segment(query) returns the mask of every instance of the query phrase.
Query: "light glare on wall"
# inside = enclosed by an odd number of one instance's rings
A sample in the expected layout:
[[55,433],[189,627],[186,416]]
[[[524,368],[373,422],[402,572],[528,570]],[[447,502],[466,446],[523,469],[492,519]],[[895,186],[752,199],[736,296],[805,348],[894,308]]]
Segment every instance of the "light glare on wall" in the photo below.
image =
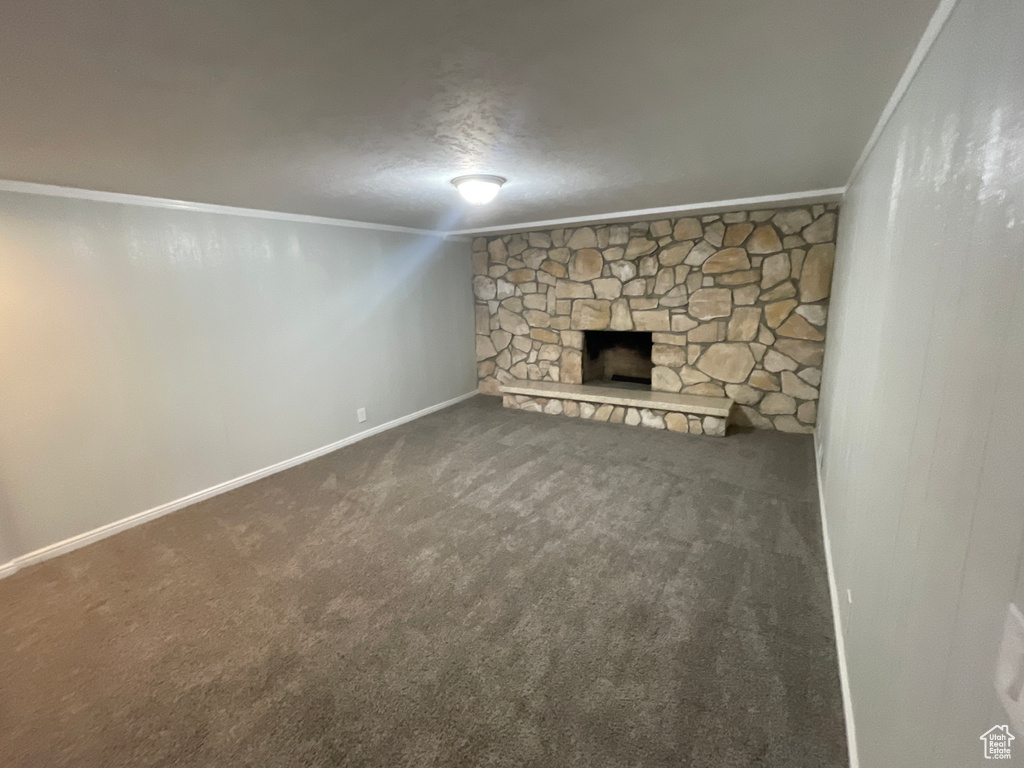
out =
[[492,201],[506,180],[502,177],[490,175],[468,175],[454,178],[451,183],[455,186],[466,201],[474,205],[483,205]]

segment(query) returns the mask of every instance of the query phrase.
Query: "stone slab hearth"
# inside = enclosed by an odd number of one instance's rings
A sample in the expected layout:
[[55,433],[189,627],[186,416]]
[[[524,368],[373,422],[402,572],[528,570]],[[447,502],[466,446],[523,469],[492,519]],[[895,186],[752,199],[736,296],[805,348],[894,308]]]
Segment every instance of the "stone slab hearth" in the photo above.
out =
[[729,415],[734,403],[728,398],[678,394],[596,385],[582,385],[547,382],[514,381],[501,386],[504,407],[661,429],[668,429],[677,432],[725,436]]

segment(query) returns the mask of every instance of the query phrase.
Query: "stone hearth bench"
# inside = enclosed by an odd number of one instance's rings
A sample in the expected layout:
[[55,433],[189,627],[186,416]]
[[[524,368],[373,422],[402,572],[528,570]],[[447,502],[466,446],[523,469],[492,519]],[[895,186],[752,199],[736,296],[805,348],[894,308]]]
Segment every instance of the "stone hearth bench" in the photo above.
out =
[[725,436],[729,414],[734,402],[731,398],[679,394],[590,385],[515,380],[506,382],[500,387],[505,407],[609,422],[643,426],[686,433]]

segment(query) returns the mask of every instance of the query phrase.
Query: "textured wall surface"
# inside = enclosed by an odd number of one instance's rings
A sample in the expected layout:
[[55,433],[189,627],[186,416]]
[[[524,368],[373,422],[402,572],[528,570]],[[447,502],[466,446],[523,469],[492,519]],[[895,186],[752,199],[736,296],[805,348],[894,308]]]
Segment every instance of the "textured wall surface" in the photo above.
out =
[[794,432],[810,432],[815,424],[833,260],[838,206],[830,204],[777,210],[742,211],[700,217],[542,231],[473,240],[473,284],[476,301],[476,348],[481,391],[497,394],[501,382],[515,379],[581,384],[583,330],[653,331],[652,390],[729,397],[738,401],[733,420],[744,425]]
[[[0,195],[0,543],[0,554],[8,559],[329,444],[373,426],[472,391],[474,384],[467,245],[402,234],[14,194]],[[367,407],[368,422],[356,422],[357,407]]]
[[[987,765],[980,736],[995,725],[1011,722],[996,699],[996,660],[1007,604],[1024,601],[1024,218],[1024,7],[1020,0],[961,0],[849,191],[840,227],[829,344],[826,356],[818,434],[822,452],[822,484],[837,581],[861,768],[958,768]],[[1024,733],[1017,732],[1009,765],[1024,760]]]

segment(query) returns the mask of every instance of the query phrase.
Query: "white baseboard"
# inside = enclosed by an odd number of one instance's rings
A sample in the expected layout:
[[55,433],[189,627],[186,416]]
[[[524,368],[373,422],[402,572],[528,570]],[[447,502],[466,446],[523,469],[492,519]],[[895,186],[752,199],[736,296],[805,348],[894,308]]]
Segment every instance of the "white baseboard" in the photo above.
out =
[[0,566],[0,579],[9,576],[24,567],[56,557],[167,514],[317,458],[354,443],[466,400],[478,394],[476,390],[374,427],[322,447],[194,493],[39,549],[16,558]]
[[846,656],[838,590],[832,557],[832,548],[828,528],[821,477],[820,448],[818,441],[818,431],[814,433],[814,447],[816,474],[822,530],[836,643],[836,648],[841,686],[849,759],[849,768],[859,768],[859,763],[854,716]]

